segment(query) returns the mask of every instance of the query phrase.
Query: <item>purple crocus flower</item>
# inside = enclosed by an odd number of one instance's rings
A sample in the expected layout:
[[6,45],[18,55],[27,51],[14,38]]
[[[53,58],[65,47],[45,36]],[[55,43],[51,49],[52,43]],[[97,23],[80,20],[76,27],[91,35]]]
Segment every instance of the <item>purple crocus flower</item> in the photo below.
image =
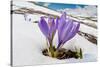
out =
[[67,43],[66,42],[74,37],[78,31],[80,26],[80,23],[73,20],[67,17],[66,18],[66,13],[64,12],[60,18],[58,22],[58,44],[57,49],[63,45],[65,44],[63,43]]
[[38,22],[39,27],[42,32],[46,37],[48,39],[50,46],[52,43],[52,41],[54,36],[56,32],[57,26],[56,20],[55,19],[50,17],[48,19],[48,23],[43,16],[42,18],[41,16],[39,23]]

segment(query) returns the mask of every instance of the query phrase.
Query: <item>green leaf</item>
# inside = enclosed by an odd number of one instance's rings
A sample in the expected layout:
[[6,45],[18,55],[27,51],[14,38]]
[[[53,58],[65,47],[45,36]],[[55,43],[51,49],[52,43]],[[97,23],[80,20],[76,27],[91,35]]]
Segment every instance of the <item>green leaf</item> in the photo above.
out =
[[82,59],[83,58],[82,49],[80,47],[80,59]]

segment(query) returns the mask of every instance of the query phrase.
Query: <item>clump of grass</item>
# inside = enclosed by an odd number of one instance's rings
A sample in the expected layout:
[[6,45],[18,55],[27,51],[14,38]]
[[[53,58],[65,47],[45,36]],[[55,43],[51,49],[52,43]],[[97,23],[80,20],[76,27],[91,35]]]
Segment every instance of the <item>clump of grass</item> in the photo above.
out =
[[[79,51],[77,49],[76,51],[68,50],[64,48],[62,48],[56,51],[56,49],[57,48],[53,47],[54,54],[53,58],[56,58],[61,60],[62,59],[69,59],[69,58],[82,59],[83,58],[82,51],[81,47]],[[51,57],[51,56],[48,50],[46,49],[45,49],[42,51],[43,55]],[[49,49],[50,49],[50,48],[49,47]]]

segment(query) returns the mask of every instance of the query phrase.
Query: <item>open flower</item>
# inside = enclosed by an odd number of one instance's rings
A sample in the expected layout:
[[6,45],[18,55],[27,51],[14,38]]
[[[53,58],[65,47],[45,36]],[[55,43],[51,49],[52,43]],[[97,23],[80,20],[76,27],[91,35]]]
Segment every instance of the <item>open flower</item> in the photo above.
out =
[[64,45],[65,42],[66,44],[66,42],[74,37],[78,31],[80,26],[80,23],[73,20],[67,17],[66,18],[66,13],[64,12],[60,18],[58,22],[58,44],[57,48],[58,48]]
[[42,18],[41,16],[41,18],[38,24],[40,29],[44,35],[45,35],[48,40],[50,45],[52,45],[52,41],[56,32],[57,26],[56,20],[54,18],[50,17],[48,19],[48,23],[43,16]]
[[53,42],[54,35],[55,35],[58,23],[58,21],[57,23],[58,19],[55,20],[54,18],[50,17],[48,19],[48,23],[43,16],[42,18],[41,16],[41,18],[38,24],[40,29],[44,35],[45,35],[47,40],[48,40],[49,46],[49,51],[47,52],[50,52],[50,56],[54,57],[54,51],[52,42]]

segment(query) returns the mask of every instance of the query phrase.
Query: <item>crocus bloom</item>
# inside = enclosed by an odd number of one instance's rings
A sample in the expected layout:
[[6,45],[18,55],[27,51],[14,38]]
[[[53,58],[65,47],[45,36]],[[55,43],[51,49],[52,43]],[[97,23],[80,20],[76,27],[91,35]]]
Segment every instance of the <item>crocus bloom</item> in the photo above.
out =
[[80,23],[73,20],[67,17],[66,18],[66,13],[64,12],[62,16],[60,18],[58,22],[58,44],[57,48],[58,48],[63,45],[64,45],[64,43],[71,39],[75,36],[79,29],[80,25]]
[[53,38],[56,32],[57,26],[57,24],[54,18],[49,17],[48,19],[48,23],[43,16],[42,18],[41,16],[39,23],[38,24],[40,29],[44,35],[45,35],[48,40],[50,45],[51,45]]

